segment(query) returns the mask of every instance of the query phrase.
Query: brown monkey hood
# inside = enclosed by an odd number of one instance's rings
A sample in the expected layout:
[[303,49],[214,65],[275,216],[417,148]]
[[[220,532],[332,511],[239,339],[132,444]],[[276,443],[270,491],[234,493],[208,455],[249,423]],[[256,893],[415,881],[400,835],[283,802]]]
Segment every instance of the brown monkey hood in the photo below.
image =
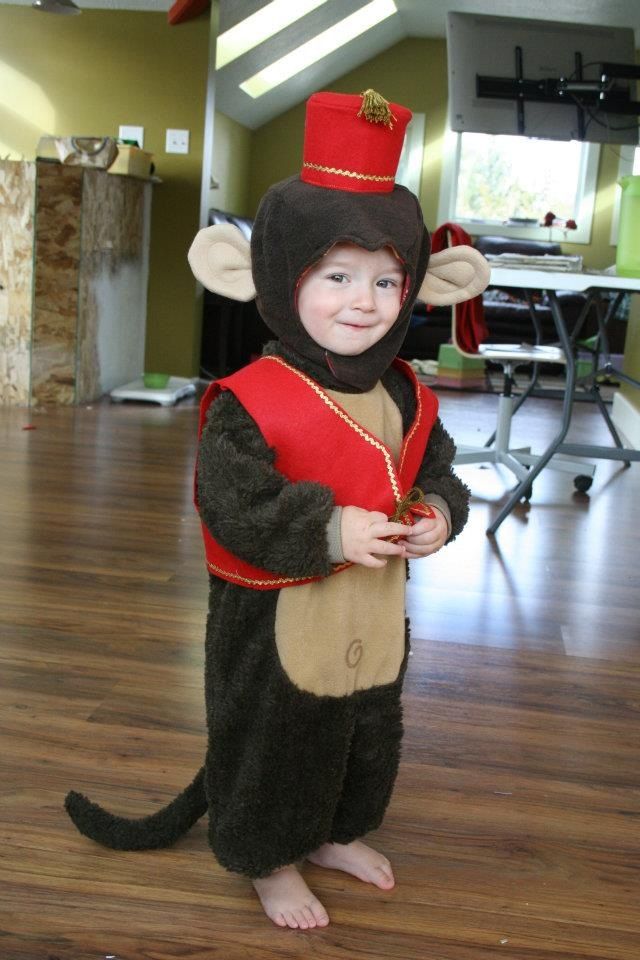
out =
[[[372,389],[397,355],[407,331],[412,308],[426,271],[430,248],[430,241],[417,197],[399,184],[389,193],[354,193],[307,184],[294,176],[271,187],[264,196],[257,213],[251,240],[252,268],[259,310],[266,323],[286,348],[292,359],[303,358],[305,369],[318,371],[323,384],[347,392],[363,392]],[[408,276],[407,293],[396,322],[383,338],[359,356],[343,356],[324,349],[311,338],[300,321],[296,306],[296,289],[302,274],[338,242],[350,242],[372,251],[388,245],[393,248],[403,263]]]

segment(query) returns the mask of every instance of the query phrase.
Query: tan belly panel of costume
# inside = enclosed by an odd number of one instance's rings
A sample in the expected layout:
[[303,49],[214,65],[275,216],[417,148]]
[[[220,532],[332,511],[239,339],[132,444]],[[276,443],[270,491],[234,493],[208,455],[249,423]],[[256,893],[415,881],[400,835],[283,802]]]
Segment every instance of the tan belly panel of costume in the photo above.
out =
[[[278,598],[275,627],[277,650],[281,664],[291,681],[300,689],[319,695],[344,696],[358,690],[392,682],[397,679],[404,655],[405,641],[405,599],[406,569],[404,560],[394,557],[381,569],[355,565],[340,573],[317,582],[281,589]],[[400,412],[380,382],[373,390],[365,394],[353,395],[327,391],[354,419],[388,446],[397,462],[402,444],[402,424]]]

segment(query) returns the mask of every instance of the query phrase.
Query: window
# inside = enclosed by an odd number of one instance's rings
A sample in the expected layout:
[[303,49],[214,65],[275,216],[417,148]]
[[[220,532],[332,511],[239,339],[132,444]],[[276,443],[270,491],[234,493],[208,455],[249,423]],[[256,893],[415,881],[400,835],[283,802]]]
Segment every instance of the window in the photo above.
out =
[[406,129],[404,141],[396,173],[395,182],[405,186],[416,195],[420,195],[420,190],[424,149],[425,113],[414,113]]
[[[515,237],[588,243],[590,239],[599,152],[599,145],[572,141],[568,142],[476,133],[449,133],[446,138],[439,216],[439,221],[454,220],[474,234],[497,233]],[[579,227],[574,231],[541,227],[540,222],[549,210],[561,219],[574,219]]]

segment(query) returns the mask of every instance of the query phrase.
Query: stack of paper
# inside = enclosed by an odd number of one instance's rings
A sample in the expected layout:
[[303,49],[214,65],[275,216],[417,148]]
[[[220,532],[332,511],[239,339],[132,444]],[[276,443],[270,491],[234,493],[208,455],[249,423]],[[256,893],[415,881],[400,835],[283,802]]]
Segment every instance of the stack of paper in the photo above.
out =
[[501,254],[485,254],[486,258],[491,265],[522,269],[530,269],[560,272],[581,272],[583,267],[583,257],[578,255],[528,255],[513,253],[503,253]]

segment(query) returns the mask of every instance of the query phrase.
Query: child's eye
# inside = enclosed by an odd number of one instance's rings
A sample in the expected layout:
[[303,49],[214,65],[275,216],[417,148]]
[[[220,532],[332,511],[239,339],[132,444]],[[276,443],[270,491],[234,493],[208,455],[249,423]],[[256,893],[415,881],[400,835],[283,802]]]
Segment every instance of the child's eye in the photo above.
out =
[[343,282],[347,279],[345,274],[332,274],[327,278],[329,279],[336,282],[337,283],[341,283]]
[[381,287],[385,289],[396,287],[399,286],[395,280],[389,278],[385,278],[377,281],[377,286]]

